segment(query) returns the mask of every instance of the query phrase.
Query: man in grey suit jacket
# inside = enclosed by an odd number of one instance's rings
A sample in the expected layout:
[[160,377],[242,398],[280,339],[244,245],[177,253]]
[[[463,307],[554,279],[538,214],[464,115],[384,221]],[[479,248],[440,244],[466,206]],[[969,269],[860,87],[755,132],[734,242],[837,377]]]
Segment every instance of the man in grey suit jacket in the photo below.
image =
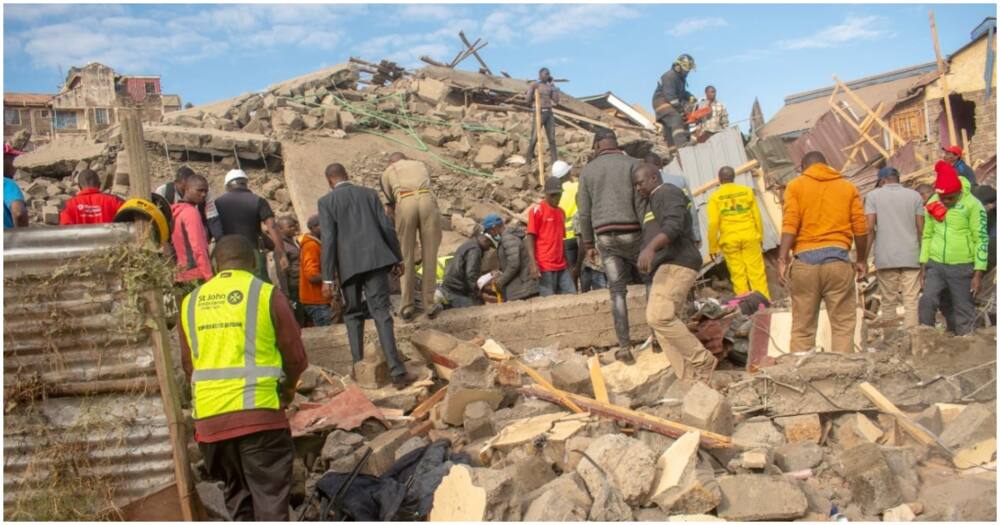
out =
[[394,385],[399,389],[409,385],[414,379],[406,370],[396,346],[389,297],[389,274],[401,275],[403,269],[400,245],[395,231],[385,212],[376,191],[349,183],[346,170],[340,163],[328,165],[325,174],[331,191],[318,201],[322,245],[321,260],[324,296],[332,299],[338,281],[345,303],[344,320],[354,363],[364,358],[364,323],[367,313],[375,322],[380,343],[391,371]]

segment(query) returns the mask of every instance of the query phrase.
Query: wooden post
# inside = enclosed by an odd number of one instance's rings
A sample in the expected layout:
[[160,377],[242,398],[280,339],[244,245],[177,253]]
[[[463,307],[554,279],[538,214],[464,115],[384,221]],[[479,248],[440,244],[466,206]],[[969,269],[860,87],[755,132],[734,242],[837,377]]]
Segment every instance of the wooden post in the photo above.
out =
[[184,422],[179,393],[172,363],[168,356],[171,347],[164,320],[162,296],[153,292],[147,292],[146,299],[151,318],[157,327],[149,329],[153,345],[153,355],[161,399],[166,417],[173,454],[175,479],[181,506],[183,519],[187,521],[199,521],[204,519],[201,515],[188,455],[187,440],[187,428]]
[[149,199],[152,191],[150,173],[143,135],[142,124],[136,109],[128,109],[121,112],[121,128],[122,140],[129,159],[129,196],[135,198]]
[[610,403],[608,393],[604,379],[599,358],[596,354],[588,359],[588,366],[595,398],[598,401],[605,403]]
[[968,145],[969,141],[967,132],[966,128],[961,128],[960,132],[961,140],[961,145],[963,153],[963,159],[971,168],[971,156]]
[[[738,176],[758,168],[760,163],[755,159],[753,159],[735,168],[735,175]],[[697,188],[692,191],[692,197],[696,197],[712,189],[720,184],[717,178]]]
[[949,92],[946,75],[947,71],[940,50],[936,27],[935,18],[933,11],[929,11],[929,18],[936,59],[940,76],[940,86],[943,96],[948,126],[948,131],[949,135],[947,144],[944,140],[939,141],[942,147],[956,144],[958,139],[952,114],[952,110],[949,97]]
[[[544,189],[545,174],[544,163],[542,157],[543,150],[542,145],[542,128],[541,119],[540,96],[540,92],[537,86],[534,91],[535,107],[535,125],[536,147],[536,154],[539,173],[539,185]],[[549,144],[550,149],[554,147],[554,144]]]

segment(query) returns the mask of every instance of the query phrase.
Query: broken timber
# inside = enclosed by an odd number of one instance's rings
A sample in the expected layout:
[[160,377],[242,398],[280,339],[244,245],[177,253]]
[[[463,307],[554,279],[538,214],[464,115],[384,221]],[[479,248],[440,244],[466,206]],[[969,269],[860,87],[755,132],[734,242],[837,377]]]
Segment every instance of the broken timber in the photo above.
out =
[[606,385],[601,367],[599,356],[595,355],[588,359],[589,372],[596,401],[597,400],[606,403],[610,402]]
[[[697,188],[692,191],[692,197],[698,196],[712,189],[720,184],[717,178]],[[735,173],[736,176],[743,174],[749,171],[756,170],[759,166],[758,161],[754,159],[736,168]],[[752,176],[758,176],[755,171]]]
[[912,420],[907,416],[887,398],[872,385],[868,381],[858,385],[859,391],[881,411],[894,416],[899,425],[908,433],[918,441],[925,445],[933,445],[938,443],[938,438]]
[[535,370],[519,361],[515,361],[518,367],[527,374],[553,396],[562,404],[574,412],[579,413],[584,412],[581,408],[569,398],[569,393],[558,390],[548,381]]
[[[678,438],[687,432],[701,432],[701,445],[711,449],[736,447],[730,437],[636,411],[567,392],[557,391],[567,397],[580,406],[595,414],[630,423],[640,428],[671,437]],[[534,387],[525,387],[519,390],[523,394],[540,398],[550,402],[559,403],[559,396],[547,390]]]

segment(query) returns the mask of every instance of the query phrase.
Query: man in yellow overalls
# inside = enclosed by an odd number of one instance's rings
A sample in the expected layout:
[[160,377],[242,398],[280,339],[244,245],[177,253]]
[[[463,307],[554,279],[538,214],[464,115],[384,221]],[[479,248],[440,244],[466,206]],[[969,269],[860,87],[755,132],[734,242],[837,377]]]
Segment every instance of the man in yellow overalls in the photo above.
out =
[[182,362],[191,385],[195,435],[210,477],[223,481],[226,506],[233,521],[288,521],[294,450],[289,424],[284,409],[292,400],[299,377],[308,365],[298,326],[288,299],[276,288],[254,276],[255,251],[246,238],[239,235],[227,235],[218,240],[214,253],[216,275],[186,296],[182,302],[179,325]]
[[759,292],[770,299],[762,253],[763,225],[752,188],[734,183],[735,173],[732,167],[724,166],[719,171],[718,176],[721,185],[709,198],[707,204],[709,248],[709,253],[712,258],[721,250],[731,277],[734,293],[740,295],[751,290]]
[[[431,178],[423,162],[407,159],[403,153],[395,152],[390,155],[389,164],[381,178],[381,186],[387,200],[386,209],[387,215],[394,220],[405,268],[402,276],[400,316],[407,322],[415,317],[414,290],[416,286],[415,262],[417,258],[416,241],[419,233],[421,249],[421,261],[436,261],[442,235],[439,210],[435,197],[431,191]],[[436,285],[433,280],[422,280],[422,306],[428,317],[432,319],[442,310],[434,301]]]

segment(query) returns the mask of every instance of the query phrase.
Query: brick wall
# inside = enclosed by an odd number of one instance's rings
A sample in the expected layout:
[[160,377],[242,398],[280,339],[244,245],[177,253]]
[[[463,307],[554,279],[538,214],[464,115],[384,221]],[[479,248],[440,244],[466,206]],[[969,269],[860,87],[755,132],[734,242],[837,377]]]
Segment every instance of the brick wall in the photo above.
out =
[[[973,165],[986,160],[995,155],[997,146],[996,135],[996,89],[992,92],[989,100],[985,96],[985,89],[976,92],[962,93],[962,99],[975,103],[975,134],[970,138],[969,149],[970,157]],[[928,143],[920,146],[921,152],[931,158],[939,158],[940,128],[939,123],[940,115],[944,110],[941,98],[927,100],[927,113],[929,126],[928,133]]]

